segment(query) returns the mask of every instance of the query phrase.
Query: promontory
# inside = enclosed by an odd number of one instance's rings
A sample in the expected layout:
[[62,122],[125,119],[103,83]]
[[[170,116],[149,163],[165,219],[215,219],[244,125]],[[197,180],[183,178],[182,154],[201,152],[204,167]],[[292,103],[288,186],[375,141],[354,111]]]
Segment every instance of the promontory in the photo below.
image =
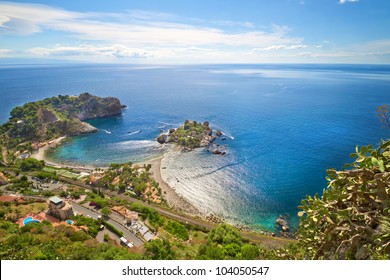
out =
[[56,97],[47,98],[39,101],[27,103],[21,106],[15,107],[11,112],[9,121],[0,126],[0,138],[3,145],[6,144],[7,148],[12,148],[25,142],[43,141],[53,139],[62,136],[73,136],[97,131],[98,129],[83,121],[98,118],[110,117],[121,114],[121,109],[125,107],[116,97],[108,97],[104,98],[92,95],[88,93],[83,93],[77,96],[60,95]]

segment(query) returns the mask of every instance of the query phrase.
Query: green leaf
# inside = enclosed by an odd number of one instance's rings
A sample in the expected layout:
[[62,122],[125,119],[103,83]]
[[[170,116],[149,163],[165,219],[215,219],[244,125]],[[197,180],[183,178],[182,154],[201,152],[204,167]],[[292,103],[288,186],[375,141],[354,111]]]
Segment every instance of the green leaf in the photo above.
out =
[[385,170],[384,162],[385,161],[381,160],[379,162],[379,167],[381,172],[384,172]]
[[377,158],[373,157],[372,158],[371,160],[374,165],[375,166],[379,166],[379,162],[378,162]]

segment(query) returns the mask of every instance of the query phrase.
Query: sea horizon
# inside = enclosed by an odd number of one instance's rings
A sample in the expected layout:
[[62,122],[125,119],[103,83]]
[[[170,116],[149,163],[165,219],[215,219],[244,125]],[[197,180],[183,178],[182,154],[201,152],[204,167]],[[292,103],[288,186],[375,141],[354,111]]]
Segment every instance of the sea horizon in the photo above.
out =
[[142,161],[161,155],[166,151],[154,140],[161,132],[178,127],[186,120],[209,121],[213,129],[221,129],[226,139],[215,144],[226,145],[227,156],[217,156],[204,150],[182,153],[169,152],[163,161],[162,176],[177,192],[203,211],[224,217],[229,222],[275,232],[275,219],[280,215],[286,216],[295,229],[298,222],[296,215],[300,201],[307,195],[321,194],[327,184],[325,177],[327,168],[339,168],[352,161],[349,157],[357,145],[378,145],[381,139],[388,137],[388,131],[382,128],[375,112],[378,106],[389,102],[390,76],[390,65],[365,64],[266,64],[127,65],[117,64],[40,65],[0,67],[1,109],[0,120],[5,123],[12,108],[28,102],[59,95],[74,95],[86,92],[100,96],[116,96],[128,107],[121,116],[89,121],[99,129],[98,133],[71,138],[51,155],[52,160],[106,167],[111,162]]

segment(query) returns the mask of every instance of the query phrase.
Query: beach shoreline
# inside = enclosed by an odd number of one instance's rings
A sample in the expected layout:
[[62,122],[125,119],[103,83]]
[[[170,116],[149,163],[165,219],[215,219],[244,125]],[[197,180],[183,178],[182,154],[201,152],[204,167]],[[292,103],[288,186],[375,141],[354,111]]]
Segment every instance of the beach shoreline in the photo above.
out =
[[184,198],[177,193],[168,183],[163,180],[161,173],[161,163],[165,155],[163,155],[141,163],[139,164],[150,164],[151,166],[150,172],[153,179],[158,183],[163,195],[164,200],[165,199],[169,206],[177,210],[193,216],[202,216],[201,212],[193,205]]
[[42,147],[38,148],[37,152],[31,154],[31,158],[32,158],[45,161],[46,165],[54,167],[67,168],[69,168],[77,170],[84,172],[89,172],[95,170],[96,167],[92,166],[84,165],[70,164],[66,164],[59,162],[54,162],[49,159],[48,158],[46,154],[47,150],[51,148],[54,148],[60,145],[67,137],[66,136],[62,136],[60,137],[55,139],[48,142],[48,144]]

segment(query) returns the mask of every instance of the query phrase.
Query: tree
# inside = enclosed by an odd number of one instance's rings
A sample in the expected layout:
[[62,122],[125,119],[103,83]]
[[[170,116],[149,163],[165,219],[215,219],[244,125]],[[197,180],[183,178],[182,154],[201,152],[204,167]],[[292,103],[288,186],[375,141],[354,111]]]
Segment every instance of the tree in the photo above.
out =
[[382,123],[384,123],[386,127],[390,129],[390,123],[389,116],[390,106],[386,104],[385,105],[379,106],[377,110],[376,109],[377,115],[380,119]]
[[109,208],[105,207],[101,209],[101,212],[104,216],[109,217],[110,213],[111,215],[111,210]]
[[250,244],[244,244],[241,248],[241,258],[245,260],[252,260],[256,259],[259,255],[259,251],[260,252],[258,247]]
[[42,170],[44,166],[44,161],[40,161],[36,159],[32,158],[29,158],[25,159],[21,162],[20,167],[23,171],[38,170]]
[[299,245],[305,249],[306,258],[313,259],[373,259],[390,258],[390,220],[389,216],[390,182],[390,140],[382,143],[378,149],[373,149],[372,145],[360,148],[356,147],[356,153],[350,155],[356,159],[352,165],[346,167],[353,167],[348,170],[337,171],[333,169],[327,170],[329,183],[321,198],[317,193],[314,197],[308,196],[302,202],[301,211],[297,214],[301,217],[299,231]]
[[171,260],[175,259],[175,254],[169,241],[167,240],[156,239],[156,240],[149,241],[151,242],[145,244],[146,252],[145,257],[149,259],[156,260]]
[[183,225],[182,224],[175,221],[168,221],[167,225],[164,227],[168,232],[177,237],[185,241],[189,239],[189,236],[188,229]]
[[225,245],[232,243],[234,243],[240,245],[242,244],[242,238],[237,230],[231,226],[224,224],[222,224],[216,228],[211,230],[208,237],[209,243],[215,243]]

